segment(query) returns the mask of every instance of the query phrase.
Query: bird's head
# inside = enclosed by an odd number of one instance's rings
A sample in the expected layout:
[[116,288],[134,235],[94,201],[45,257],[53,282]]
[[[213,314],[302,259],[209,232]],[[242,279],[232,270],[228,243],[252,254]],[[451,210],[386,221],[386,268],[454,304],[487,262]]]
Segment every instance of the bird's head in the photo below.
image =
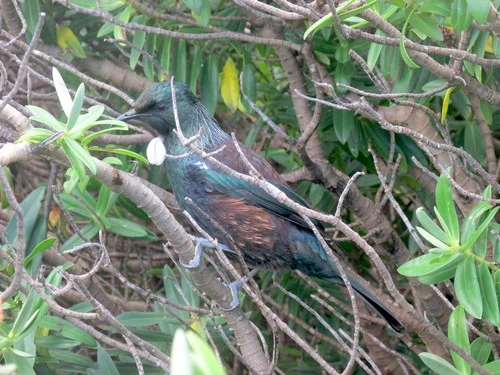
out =
[[[171,82],[161,82],[153,85],[148,88],[139,96],[133,109],[121,115],[117,119],[127,122],[134,119],[140,120],[148,127],[152,129],[161,136],[168,136],[176,126],[174,115],[172,96],[173,95]],[[198,104],[199,102],[192,92],[183,84],[175,81],[173,85],[175,91],[175,95],[177,106],[177,111],[180,122],[184,127],[190,123],[189,121],[184,121]]]

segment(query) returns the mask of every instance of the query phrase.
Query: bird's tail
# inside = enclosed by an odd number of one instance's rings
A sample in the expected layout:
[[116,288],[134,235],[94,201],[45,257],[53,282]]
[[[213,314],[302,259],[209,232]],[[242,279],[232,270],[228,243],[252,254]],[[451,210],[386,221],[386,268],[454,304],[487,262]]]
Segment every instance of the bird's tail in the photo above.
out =
[[[379,315],[396,331],[400,333],[404,331],[404,326],[388,309],[382,302],[369,291],[358,281],[348,273],[347,274],[350,282],[353,289],[360,298],[364,301]],[[336,284],[344,285],[344,283],[339,276],[334,278],[328,278],[328,280]]]
[[[295,268],[308,275],[320,278],[329,281],[338,285],[345,285],[340,275],[340,272],[334,262],[328,257],[321,244],[316,238],[312,232],[308,232],[301,230],[295,230],[289,234],[288,243],[294,256]],[[384,318],[393,329],[398,332],[402,332],[404,328],[402,324],[388,309],[382,302],[369,291],[349,272],[344,268],[348,278],[353,288],[358,295],[383,318]]]

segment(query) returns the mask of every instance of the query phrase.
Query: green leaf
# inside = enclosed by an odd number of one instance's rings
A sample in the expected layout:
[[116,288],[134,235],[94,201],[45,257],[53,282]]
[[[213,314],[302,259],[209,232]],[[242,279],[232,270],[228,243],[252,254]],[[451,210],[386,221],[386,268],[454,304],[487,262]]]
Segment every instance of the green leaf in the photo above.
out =
[[190,357],[189,346],[185,334],[183,330],[179,328],[176,330],[172,344],[170,370],[170,375],[178,375],[193,374],[193,362]]
[[107,35],[112,33],[114,30],[115,25],[112,23],[104,23],[100,28],[98,31],[97,36],[97,38],[101,38]]
[[103,159],[102,160],[102,161],[111,165],[117,165],[122,166],[123,164],[122,160],[116,157],[107,157]]
[[[441,174],[436,187],[436,204],[437,210],[446,224],[445,230],[451,239],[455,239],[458,244],[460,238],[459,233],[459,223],[453,199],[451,185],[445,174]],[[449,233],[446,231],[447,227],[449,229]]]
[[453,0],[451,11],[451,23],[454,29],[459,30],[457,31],[464,30],[469,28],[472,22],[472,15],[467,4],[469,0]]
[[186,83],[187,69],[187,55],[186,44],[185,40],[180,40],[177,45],[175,61],[175,65],[173,67],[173,73],[176,81],[180,81],[181,82]]
[[99,374],[116,375],[120,375],[120,374],[115,364],[108,353],[98,344],[97,359],[97,363],[98,367],[97,372]]
[[67,126],[67,130],[71,130],[76,123],[78,118],[80,115],[85,96],[85,87],[83,83],[81,83],[78,88],[73,102],[70,114],[68,118]]
[[[256,99],[256,82],[254,73],[251,67],[251,63],[247,61],[251,58],[249,58],[244,60],[242,76],[242,89],[245,94],[251,101],[255,103]],[[242,98],[241,99],[244,103],[244,108],[246,113],[250,113],[252,110],[250,106],[247,101]]]
[[18,313],[10,330],[6,338],[15,339],[22,334],[28,329],[35,318],[39,311],[40,305],[42,301],[41,297],[39,297],[34,289],[31,289],[26,299]]
[[142,61],[144,74],[149,81],[154,81],[155,78],[154,73],[154,66],[150,56],[155,56],[156,34],[147,34],[146,41],[144,45],[144,50],[148,53],[141,56],[143,57]]
[[440,375],[464,375],[454,367],[448,362],[442,358],[429,352],[424,352],[419,354],[420,359],[433,371]]
[[[69,118],[73,105],[73,101],[71,98],[70,94],[62,77],[58,71],[54,66],[52,72],[54,84],[58,98],[61,104],[61,106],[67,118]],[[60,130],[59,128],[55,130]]]
[[477,225],[480,218],[484,213],[492,207],[490,203],[483,201],[481,201],[473,207],[462,222],[461,237],[461,244],[466,243],[467,241],[477,229]]
[[183,0],[183,2],[187,7],[191,9],[193,17],[203,26],[207,26],[209,24],[211,12],[210,14],[210,2],[205,0]]
[[148,233],[142,226],[132,221],[127,219],[110,217],[106,219],[108,219],[110,224],[108,230],[114,233],[127,237],[145,237]]
[[496,223],[491,223],[491,227],[490,225],[491,230],[489,234],[489,239],[492,245],[493,249],[493,260],[497,262],[500,262],[500,239],[498,236],[500,233],[500,224]]
[[44,240],[37,245],[24,260],[24,266],[27,267],[27,266],[36,255],[48,249],[56,242],[57,238],[53,237],[51,237]]
[[122,149],[118,148],[103,148],[95,146],[87,148],[92,151],[99,151],[109,153],[113,153],[132,157],[146,164],[148,164],[148,160],[143,156],[137,153],[130,150]]
[[[92,174],[96,174],[96,165],[91,156],[79,143],[72,139],[66,138],[62,145],[65,153],[70,157],[73,166],[75,167],[75,161],[82,163],[89,169]],[[85,174],[85,170],[83,170],[83,175]],[[80,167],[80,173],[82,172]]]
[[447,261],[443,263],[441,267],[436,269],[432,272],[428,274],[419,277],[419,281],[424,284],[436,284],[450,279],[455,276],[457,266],[464,260],[464,256],[460,253],[456,253]]
[[31,128],[26,131],[18,138],[17,143],[24,142],[39,143],[45,140],[49,137],[55,133],[53,131],[41,128]]
[[192,92],[196,92],[197,83],[201,72],[202,66],[202,56],[201,49],[197,46],[195,46],[192,56],[192,59],[190,59],[190,66],[189,83],[189,87]]
[[[80,228],[80,231],[87,239],[92,240],[99,231],[102,228],[94,222],[91,222]],[[70,237],[61,247],[60,251],[65,252],[63,251],[69,250],[76,246],[78,246],[84,243],[84,239],[80,238],[79,234],[76,233]]]
[[31,120],[40,122],[51,127],[57,131],[64,130],[66,125],[66,124],[57,120],[54,116],[44,109],[37,106],[28,105],[27,107],[34,115],[30,117]]
[[486,263],[480,263],[477,267],[477,272],[478,278],[483,304],[483,316],[493,324],[498,327],[500,327],[500,311],[499,306],[500,296],[497,296],[493,279],[492,275]]
[[[454,309],[450,317],[448,325],[448,336],[451,341],[456,344],[470,354],[470,347],[467,329],[465,316],[465,312],[462,306],[458,306],[458,307]],[[460,372],[462,374],[466,375],[470,374],[471,370],[471,366],[468,362],[453,351],[451,351],[451,355],[454,362],[455,366]]]
[[422,284],[426,284],[428,285],[433,284],[437,284],[449,280],[455,276],[457,265],[462,261],[462,257],[457,257],[451,262],[445,266],[429,274],[423,276],[419,276],[418,279]]
[[493,345],[485,339],[481,337],[477,337],[471,344],[470,350],[473,357],[480,365],[484,365],[487,361],[491,353]]
[[201,82],[203,82],[200,87],[200,92],[202,101],[205,106],[210,114],[214,114],[217,106],[218,100],[218,83],[219,78],[218,73],[218,63],[216,54],[210,54],[206,62],[203,66],[201,74]]
[[85,147],[96,138],[104,134],[112,132],[120,131],[124,131],[128,130],[128,126],[122,125],[118,125],[120,126],[113,126],[93,133],[84,138],[81,142],[81,146]]
[[488,363],[483,366],[484,369],[488,371],[493,375],[500,375],[500,360],[495,360],[495,361]]
[[464,147],[465,151],[469,153],[474,159],[481,163],[485,160],[485,147],[482,135],[478,124],[471,122],[465,125],[464,134]]
[[82,367],[87,368],[91,368],[94,364],[93,360],[85,356],[78,354],[72,352],[67,350],[63,350],[51,349],[50,352],[51,357],[57,360],[82,366]]
[[[142,30],[135,30],[134,33],[130,55],[130,59],[129,64],[131,70],[134,70],[137,64],[139,59],[145,42],[146,36],[146,32]],[[133,18],[133,22],[144,25],[146,19],[145,15],[141,15]]]
[[451,7],[449,2],[430,1],[426,1],[419,6],[419,11],[422,12],[427,12],[436,15],[444,17],[450,16],[451,12]]
[[[174,273],[167,263],[163,268],[162,278],[163,282],[165,296],[168,300],[172,301],[181,305],[187,305],[187,300],[186,302],[181,294],[176,275]],[[175,307],[169,307],[172,314],[179,317],[184,320],[189,319],[189,312]]]
[[[23,201],[20,205],[22,210],[24,213],[24,234],[26,243],[29,243],[32,236],[36,231],[37,218],[38,218],[42,203],[41,203],[45,193],[45,187],[39,187],[31,192]],[[15,245],[17,240],[17,228],[18,218],[15,214],[8,222],[5,234],[9,243]]]
[[427,232],[434,237],[443,243],[450,245],[449,244],[449,238],[444,232],[433,220],[426,212],[421,206],[416,210],[415,214],[420,223]]
[[118,194],[112,192],[105,184],[101,184],[98,195],[97,202],[95,209],[96,213],[100,216],[106,216],[110,209],[114,204],[118,198]]
[[2,352],[4,359],[5,364],[15,364],[16,368],[16,373],[26,375],[36,375],[33,369],[33,362],[32,358],[27,358],[22,356],[23,352],[21,351],[10,348]]
[[398,268],[398,272],[403,275],[411,277],[414,276],[422,276],[430,274],[446,266],[452,262],[456,261],[457,258],[461,257],[461,254],[455,253],[447,253],[443,254],[437,253],[428,253],[423,255],[409,261],[405,263]]
[[129,329],[137,327],[146,327],[158,324],[166,321],[175,322],[178,320],[174,317],[164,312],[149,312],[128,312],[122,313],[117,316],[117,320]]
[[[370,46],[368,51],[367,62],[368,65],[371,70],[375,67],[379,58],[383,48],[384,48],[384,45],[376,43],[370,43]],[[382,31],[378,30],[375,33],[375,35],[380,36],[385,36],[385,35]]]
[[489,0],[467,0],[467,5],[470,12],[475,20],[480,24],[484,24],[488,17],[491,1]]
[[483,306],[482,302],[481,293],[474,264],[474,260],[472,256],[466,256],[464,261],[458,265],[456,272],[454,283],[457,298],[459,302],[469,314],[478,319],[481,319],[483,310]]
[[[167,38],[169,37],[162,36],[163,39],[160,52],[159,55],[159,62],[160,64],[166,72],[168,74],[170,74],[170,58],[171,52],[172,38]],[[160,77],[160,81],[161,80],[163,79],[167,77]]]
[[443,41],[443,35],[440,28],[435,20],[426,13],[420,14],[414,13],[409,20],[410,24],[416,29],[427,36],[436,41]]
[[185,336],[192,350],[191,356],[191,360],[195,368],[199,374],[222,375],[226,374],[224,368],[211,347],[197,334],[191,331],[186,331]]
[[333,17],[331,13],[329,12],[324,16],[317,21],[306,30],[303,37],[304,41],[311,33],[313,35],[319,30],[325,27],[329,26],[333,24]]
[[33,35],[36,29],[36,27],[40,19],[40,11],[41,13],[40,7],[39,0],[35,0],[27,2],[22,2],[20,3],[23,15],[25,17],[27,29],[27,42],[31,41]]
[[351,111],[347,111],[334,109],[332,110],[335,133],[342,144],[345,144],[348,140],[354,127],[354,116]]
[[399,46],[400,53],[405,63],[411,68],[420,68],[409,56],[404,43],[405,39],[406,29],[411,18],[416,9],[417,8],[413,9],[408,18],[405,22],[403,28],[401,32]]
[[421,227],[416,227],[417,230],[423,238],[427,240],[430,243],[438,248],[445,250],[451,249],[450,248],[450,246],[449,246],[444,243],[440,241]]
[[487,228],[490,224],[493,219],[500,208],[500,207],[495,207],[486,218],[481,223],[477,230],[468,238],[466,243],[462,244],[463,249],[470,249],[472,246],[474,244]]
[[87,113],[79,115],[77,120],[75,124],[72,128],[68,133],[68,137],[75,139],[85,135],[83,134],[92,127],[101,123],[107,124],[109,120],[99,121],[96,120],[101,117],[105,109],[103,105],[97,105],[89,108]]

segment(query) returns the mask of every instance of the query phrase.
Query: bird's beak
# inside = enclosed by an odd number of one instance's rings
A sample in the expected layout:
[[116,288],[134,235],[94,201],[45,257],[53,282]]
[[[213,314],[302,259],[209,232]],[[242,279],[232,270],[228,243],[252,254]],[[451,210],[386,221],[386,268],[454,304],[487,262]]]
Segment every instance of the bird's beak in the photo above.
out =
[[141,116],[141,114],[136,113],[134,109],[131,110],[123,114],[116,118],[116,120],[120,120],[126,122],[133,119],[140,118]]

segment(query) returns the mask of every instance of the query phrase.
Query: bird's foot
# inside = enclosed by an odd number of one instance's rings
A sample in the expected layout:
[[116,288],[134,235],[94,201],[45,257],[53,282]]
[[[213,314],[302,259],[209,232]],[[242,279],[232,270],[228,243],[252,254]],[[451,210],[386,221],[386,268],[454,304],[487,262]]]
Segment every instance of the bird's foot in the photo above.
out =
[[200,263],[201,263],[201,259],[203,248],[204,247],[212,247],[211,243],[207,240],[203,238],[199,237],[195,237],[194,239],[195,243],[195,253],[193,258],[187,263],[180,261],[180,264],[185,268],[191,269],[199,267]]
[[[180,261],[180,264],[185,268],[191,269],[199,267],[203,250],[203,248],[214,248],[214,244],[205,238],[192,236],[191,237],[195,242],[195,254],[193,258],[187,263]],[[217,245],[224,251],[229,252],[234,252],[224,244]]]
[[229,307],[221,307],[221,310],[225,311],[229,311],[233,310],[240,305],[240,301],[238,295],[238,289],[241,288],[244,283],[248,282],[249,278],[254,276],[258,271],[257,269],[253,269],[248,275],[244,276],[240,279],[234,281],[230,283],[222,283],[230,289],[232,297],[232,299],[229,305]]

